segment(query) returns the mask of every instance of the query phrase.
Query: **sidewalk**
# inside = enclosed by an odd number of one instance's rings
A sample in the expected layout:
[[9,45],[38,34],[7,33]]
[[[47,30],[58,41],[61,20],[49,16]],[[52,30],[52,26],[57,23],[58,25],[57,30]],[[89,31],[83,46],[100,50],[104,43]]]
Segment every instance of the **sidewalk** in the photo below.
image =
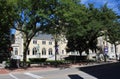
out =
[[0,68],[0,74],[4,74],[15,73],[28,72],[41,71],[41,72],[44,71],[49,71],[59,69],[71,68],[78,67],[83,67],[92,66],[105,64],[118,62],[116,61],[111,61],[109,62],[95,63],[79,63],[66,65],[65,63],[65,65],[61,65],[56,68],[57,67],[45,66],[32,66],[28,68],[24,69],[22,68],[10,69]]
[[4,74],[15,73],[19,73],[26,72],[39,71],[45,71],[54,70],[58,68],[48,67],[30,67],[25,69],[21,68],[11,69],[0,68],[0,74]]

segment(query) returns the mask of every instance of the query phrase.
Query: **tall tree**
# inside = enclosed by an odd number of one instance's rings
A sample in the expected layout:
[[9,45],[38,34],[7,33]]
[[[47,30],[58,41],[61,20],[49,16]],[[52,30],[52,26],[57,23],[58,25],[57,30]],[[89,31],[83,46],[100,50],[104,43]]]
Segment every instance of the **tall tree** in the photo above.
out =
[[10,51],[8,50],[10,46],[11,43],[10,38],[10,28],[11,28],[13,24],[14,18],[13,16],[15,16],[15,14],[13,6],[11,2],[9,1],[11,0],[0,0],[0,37],[1,35],[0,39],[1,43],[0,41],[0,52],[1,50],[0,54],[0,58],[3,59],[8,59],[6,58],[10,57]]
[[51,3],[55,1],[53,0],[48,0],[50,1],[44,0],[17,0],[15,5],[16,5],[15,9],[17,12],[16,20],[13,22],[15,22],[15,26],[12,28],[14,28],[19,31],[21,32],[23,39],[24,50],[23,53],[23,65],[25,68],[26,64],[27,54],[28,48],[32,38],[34,37],[37,32],[41,31],[45,30],[44,29],[48,24],[50,20],[49,19],[50,15],[49,11],[50,12],[49,8]]
[[[78,20],[76,19],[75,19],[75,15],[74,14],[76,13],[76,16],[78,16],[78,12],[77,11],[81,10],[80,9],[78,10],[79,7],[78,6],[79,0],[61,0],[59,1],[58,1],[52,4],[51,12],[51,16],[52,15],[50,19],[51,19],[52,23],[51,23],[48,25],[53,27],[51,28],[47,28],[47,32],[53,35],[55,40],[55,47],[56,49],[58,45],[58,41],[62,39],[61,38],[63,39],[65,36],[67,27],[68,27],[73,24],[70,22],[73,21]],[[55,61],[56,59],[56,53],[58,53],[58,51],[56,51],[55,54]],[[76,21],[76,23],[77,22],[79,21]],[[73,18],[74,17],[74,20]]]
[[88,8],[87,6],[86,9],[84,11],[86,14],[85,15],[81,17],[78,16],[74,19],[82,18],[82,20],[78,21],[79,25],[75,24],[71,27],[72,28],[68,30],[68,45],[67,45],[70,51],[79,51],[80,53],[80,54],[84,51],[86,51],[87,54],[89,54],[88,49],[95,50],[98,48],[97,45],[97,38],[101,36],[102,35],[104,34],[101,34],[101,31],[103,31],[107,30],[111,22],[112,22],[116,19],[116,15],[115,14],[112,10],[107,7],[107,5],[106,3],[103,7],[99,8],[101,9],[95,8],[93,4],[89,4]]
[[[102,29],[102,30],[104,33],[104,35],[105,39],[103,39],[107,41],[108,37],[107,39],[108,35],[108,31],[110,31],[110,29],[114,31],[115,31],[115,29],[111,29],[112,26],[113,28],[113,23],[117,20],[117,16],[115,12],[111,9],[107,7],[107,4],[105,4],[101,9],[102,14],[101,19],[104,26]],[[106,54],[104,54],[105,60],[106,58]],[[113,34],[112,34],[113,36],[115,35]],[[114,38],[113,37],[113,39],[114,39]],[[116,39],[116,41],[117,41],[117,40]]]
[[85,33],[84,27],[82,27],[82,24],[85,23],[86,18],[87,20],[87,15],[86,10],[87,10],[85,6],[81,4],[76,4],[75,8],[72,9],[70,13],[71,15],[67,17],[70,17],[66,20],[70,23],[69,26],[68,28],[67,26],[67,33],[66,37],[68,41],[67,48],[68,46],[68,51],[79,51],[80,55],[83,50],[83,48],[81,47],[85,46],[85,45],[84,41],[85,43],[83,36]]
[[[97,38],[99,35],[99,33],[103,25],[102,24],[100,19],[101,13],[99,10],[100,9],[93,8],[95,7],[91,4],[90,3],[88,8],[86,7],[85,6],[83,11],[82,9],[83,12],[81,12],[85,14],[81,15],[81,13],[78,13],[79,16],[76,16],[75,19],[78,20],[78,23],[72,22],[75,23],[68,31],[68,44],[68,48],[72,49],[74,52],[75,50],[80,52],[80,54],[84,51],[88,51],[88,49],[92,49],[92,50],[96,49],[97,42]],[[71,46],[71,43],[69,43],[71,41],[73,42]]]
[[[22,35],[23,35],[24,45],[24,49],[23,56],[24,66],[26,65],[27,53],[28,47],[32,38],[34,37],[36,33],[40,31],[42,32],[46,32],[50,29],[52,29],[51,34],[56,34],[57,32],[57,35],[61,33],[62,33],[60,29],[63,29],[62,25],[63,26],[67,25],[65,24],[68,17],[72,17],[69,15],[73,15],[69,12],[72,12],[73,9],[75,9],[75,4],[72,3],[73,1],[74,0],[48,0],[50,1],[46,0],[16,0],[17,3],[16,4],[15,10],[17,11],[18,16],[16,16],[15,25],[17,26],[14,26],[15,29],[21,31]],[[72,4],[74,8],[71,7],[71,9],[69,7],[70,7],[71,3]],[[68,10],[68,12],[66,12],[67,10]],[[74,2],[75,3],[77,1]],[[69,10],[67,9],[69,9],[71,10]],[[54,28],[54,32],[53,30]],[[70,4],[67,4],[68,3]],[[77,13],[77,10],[76,11]]]
[[113,22],[113,24],[109,27],[107,32],[108,36],[108,40],[107,41],[114,45],[115,49],[115,51],[116,61],[118,58],[117,52],[118,54],[117,49],[117,45],[119,45],[120,43],[120,22]]

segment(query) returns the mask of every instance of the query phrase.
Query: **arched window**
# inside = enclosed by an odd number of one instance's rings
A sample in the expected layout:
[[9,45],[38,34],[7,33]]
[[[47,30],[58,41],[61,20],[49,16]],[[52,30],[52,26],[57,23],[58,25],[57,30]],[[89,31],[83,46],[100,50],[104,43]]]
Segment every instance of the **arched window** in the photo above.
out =
[[46,55],[46,49],[44,47],[42,50],[42,55]]
[[53,55],[52,50],[52,48],[49,48],[48,53],[49,51],[49,55]]
[[37,50],[34,46],[33,51],[33,55],[37,55]]

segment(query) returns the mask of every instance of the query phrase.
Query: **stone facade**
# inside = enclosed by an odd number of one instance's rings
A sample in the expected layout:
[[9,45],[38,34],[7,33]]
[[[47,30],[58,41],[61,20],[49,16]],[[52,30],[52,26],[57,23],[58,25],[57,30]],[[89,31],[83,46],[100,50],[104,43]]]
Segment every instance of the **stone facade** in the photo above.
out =
[[[55,42],[52,36],[53,35],[42,34],[40,34],[34,37],[33,38],[30,43],[29,48],[27,54],[27,58],[47,58],[49,60],[54,60],[55,58]],[[15,42],[16,43],[12,44],[13,49],[12,53],[12,57],[15,58],[18,56],[21,58],[22,61],[23,55],[23,41],[21,33],[18,31],[16,31],[15,36]],[[58,60],[63,59],[63,56],[64,58],[67,54],[65,49],[66,47],[67,41],[59,41],[58,43],[59,47],[58,45],[58,51],[57,58]]]

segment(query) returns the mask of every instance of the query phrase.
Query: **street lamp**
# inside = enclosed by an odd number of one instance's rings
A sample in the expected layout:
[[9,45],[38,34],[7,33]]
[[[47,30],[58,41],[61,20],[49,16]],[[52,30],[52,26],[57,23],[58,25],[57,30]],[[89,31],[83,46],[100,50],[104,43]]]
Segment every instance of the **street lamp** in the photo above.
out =
[[58,48],[58,40],[56,30],[58,28],[55,28],[55,34],[54,38],[55,42],[55,62],[57,60]]

